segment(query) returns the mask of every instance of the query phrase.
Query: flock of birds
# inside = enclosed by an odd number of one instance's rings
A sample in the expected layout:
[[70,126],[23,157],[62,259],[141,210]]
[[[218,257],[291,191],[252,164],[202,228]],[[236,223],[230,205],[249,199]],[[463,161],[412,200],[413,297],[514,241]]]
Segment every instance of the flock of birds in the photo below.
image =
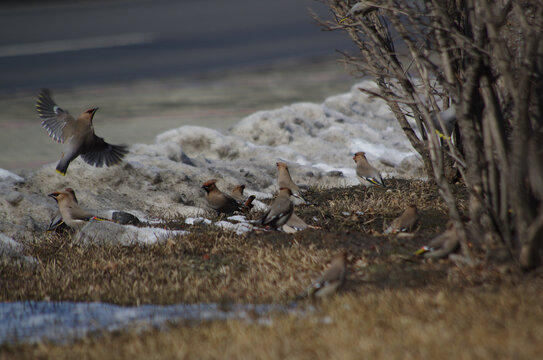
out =
[[[64,144],[63,152],[56,168],[60,174],[65,175],[71,162],[80,155],[86,163],[99,167],[118,164],[128,152],[126,145],[113,145],[106,142],[94,133],[93,118],[98,108],[89,109],[75,118],[55,103],[50,90],[43,89],[39,94],[36,107],[43,126],[54,140]],[[260,220],[260,224],[271,229],[295,230],[310,227],[294,213],[294,204],[291,197],[297,198],[306,203],[299,188],[291,177],[286,163],[277,161],[277,182],[279,189],[278,194]],[[68,188],[48,194],[58,203],[58,211],[52,220],[48,230],[58,229],[62,224],[74,229],[81,229],[89,220],[110,220],[98,217],[80,207],[73,189]],[[212,179],[203,183],[202,187],[205,191],[205,197],[210,208],[221,214],[230,215],[237,211],[246,211],[251,209],[255,195],[247,197],[243,195],[245,185],[237,185],[230,195],[223,192],[216,185],[217,179]],[[341,252],[332,258],[329,269],[306,289],[299,297],[322,297],[335,293],[345,282],[347,261],[345,252]],[[453,225],[448,224],[447,230],[414,254],[429,257],[440,257],[448,254],[458,246],[458,239]],[[386,187],[380,172],[369,163],[364,152],[357,152],[353,158],[356,165],[356,171],[361,183],[366,189],[373,186]],[[413,230],[419,219],[416,205],[410,204],[399,217],[393,220],[383,234],[390,234]]]

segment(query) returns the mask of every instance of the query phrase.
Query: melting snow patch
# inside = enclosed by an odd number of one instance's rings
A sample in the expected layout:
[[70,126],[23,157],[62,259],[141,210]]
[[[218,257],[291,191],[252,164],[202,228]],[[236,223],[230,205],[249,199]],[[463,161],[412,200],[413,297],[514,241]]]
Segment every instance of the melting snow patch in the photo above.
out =
[[192,225],[203,223],[207,225],[211,224],[212,222],[212,221],[206,218],[200,217],[195,218],[189,217],[185,219],[185,224]]
[[242,222],[235,224],[223,220],[215,223],[213,224],[224,229],[229,230],[235,231],[237,235],[240,235],[244,233],[249,232],[253,230],[253,226],[251,224],[244,222]]
[[255,316],[259,318],[269,315],[273,312],[293,312],[304,314],[301,310],[286,306],[269,304],[237,304],[227,305],[211,303],[193,304],[181,304],[165,306],[153,305],[146,305],[134,307],[126,307],[102,303],[44,302],[31,302],[0,303],[0,343],[34,343],[44,341],[50,341],[62,344],[93,334],[124,330],[147,330],[153,328],[162,328],[171,322],[192,321],[208,321],[234,319],[252,321]]
[[18,182],[23,182],[26,180],[25,179],[18,175],[7,170],[0,168],[0,180],[10,180]]
[[77,233],[75,241],[85,243],[103,243],[127,245],[138,244],[153,244],[159,242],[163,242],[170,238],[175,236],[188,234],[188,231],[178,230],[170,230],[152,227],[138,227],[130,225],[122,225],[107,221],[91,221]]
[[[329,97],[321,104],[299,103],[268,111],[260,111],[241,120],[229,130],[220,131],[196,126],[185,126],[167,131],[157,136],[155,145],[133,145],[122,166],[106,168],[91,168],[78,158],[70,166],[70,186],[74,188],[81,203],[86,209],[137,209],[142,213],[133,213],[142,221],[151,213],[170,218],[187,217],[187,224],[205,215],[207,206],[200,188],[203,180],[219,177],[219,189],[228,192],[235,186],[243,183],[246,187],[245,195],[255,195],[260,200],[270,198],[277,190],[275,165],[278,160],[287,161],[292,178],[298,185],[315,186],[319,188],[352,186],[359,184],[352,156],[356,151],[364,151],[372,165],[385,177],[420,178],[423,174],[423,163],[409,142],[397,121],[385,102],[362,93],[359,88],[375,88],[373,82],[364,81],[353,86],[349,93]],[[23,178],[6,170],[0,170],[0,213],[5,214],[3,232],[17,241],[36,235],[36,229],[46,227],[57,208],[53,201],[44,195],[43,189],[60,189],[67,185],[63,179],[52,176],[55,164],[50,164]],[[158,241],[164,234],[151,235],[140,232],[141,242],[149,243]],[[264,211],[268,206],[255,199],[254,210]],[[248,226],[238,224],[234,231],[247,231]],[[109,242],[115,241],[113,233]],[[230,229],[235,225],[223,225]]]
[[227,218],[227,219],[231,221],[242,222],[247,222],[247,220],[245,216],[241,215],[234,215],[236,216],[231,216]]

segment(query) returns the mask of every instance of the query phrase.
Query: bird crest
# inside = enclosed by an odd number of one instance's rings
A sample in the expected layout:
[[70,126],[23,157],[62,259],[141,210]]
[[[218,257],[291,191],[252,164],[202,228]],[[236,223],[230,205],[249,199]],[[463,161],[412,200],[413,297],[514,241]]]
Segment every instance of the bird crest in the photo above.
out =
[[211,186],[211,185],[216,183],[217,181],[216,179],[212,179],[210,180],[209,180],[203,183],[203,186]]

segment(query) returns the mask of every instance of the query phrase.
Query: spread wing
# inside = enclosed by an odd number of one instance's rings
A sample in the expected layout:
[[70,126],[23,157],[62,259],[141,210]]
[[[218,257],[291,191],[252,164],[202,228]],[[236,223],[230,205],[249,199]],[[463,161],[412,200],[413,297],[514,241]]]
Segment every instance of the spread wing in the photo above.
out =
[[122,159],[128,152],[126,145],[113,145],[104,141],[104,139],[93,134],[92,144],[86,150],[82,152],[81,156],[86,163],[99,167],[104,165],[109,166],[114,165],[122,161]]
[[69,113],[58,106],[53,100],[51,91],[48,89],[42,89],[39,94],[36,104],[36,108],[39,115],[42,120],[42,125],[53,139],[58,142],[64,142],[63,129],[67,126],[73,126],[74,122],[74,118]]

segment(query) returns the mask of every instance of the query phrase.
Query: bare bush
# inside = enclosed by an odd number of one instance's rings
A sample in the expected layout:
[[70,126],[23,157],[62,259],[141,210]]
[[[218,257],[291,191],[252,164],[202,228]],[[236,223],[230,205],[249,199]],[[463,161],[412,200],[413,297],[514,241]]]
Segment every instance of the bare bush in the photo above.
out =
[[467,186],[469,197],[470,232],[474,241],[478,240],[490,254],[497,248],[507,249],[525,270],[540,264],[540,252],[543,242],[543,154],[542,150],[543,130],[543,85],[542,81],[543,59],[543,5],[540,1],[502,0],[377,0],[371,1],[323,0],[331,8],[333,19],[317,19],[326,30],[345,30],[359,49],[358,54],[345,54],[345,60],[359,72],[374,79],[378,90],[360,89],[385,100],[395,115],[412,145],[422,156],[429,176],[434,178],[462,237],[462,252],[471,257],[464,225],[449,184],[458,172]]

